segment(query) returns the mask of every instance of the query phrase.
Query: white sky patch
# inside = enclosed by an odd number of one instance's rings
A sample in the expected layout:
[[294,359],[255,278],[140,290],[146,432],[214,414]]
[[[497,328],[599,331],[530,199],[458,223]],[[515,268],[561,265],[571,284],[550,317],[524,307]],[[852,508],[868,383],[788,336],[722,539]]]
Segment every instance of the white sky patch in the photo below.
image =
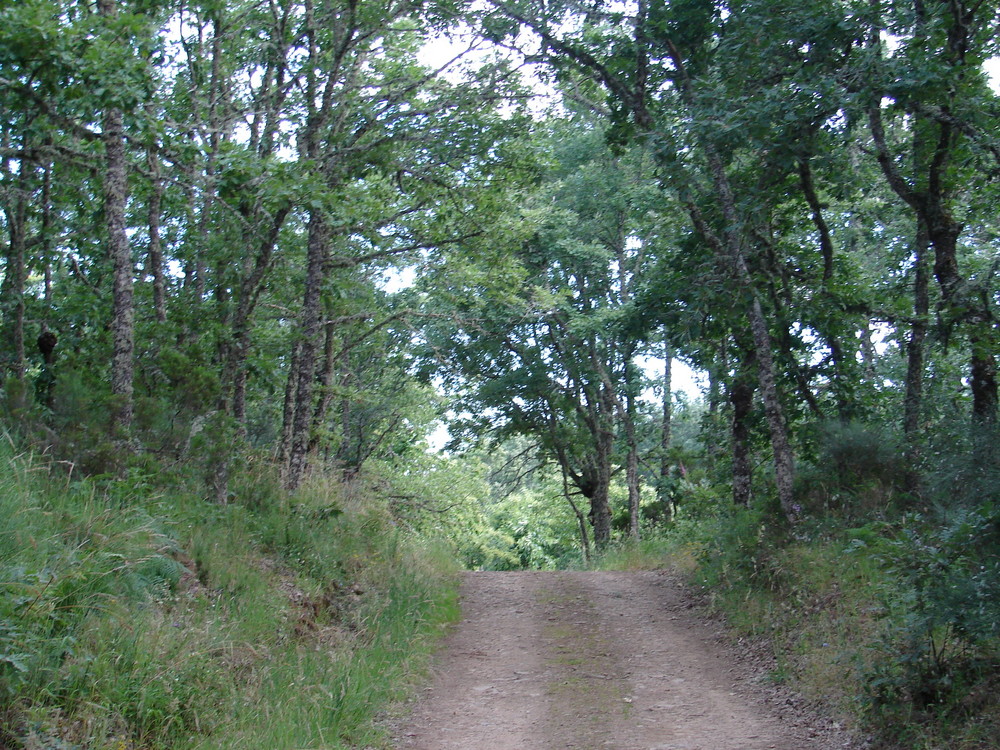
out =
[[446,424],[441,421],[436,421],[432,430],[426,437],[429,453],[440,453],[451,439],[451,436]]
[[983,68],[988,78],[990,86],[994,92],[1000,94],[1000,57],[994,57],[984,62]]
[[877,355],[882,356],[890,344],[895,338],[896,333],[894,327],[888,323],[884,322],[877,322],[871,325],[870,334],[870,338],[873,347]]
[[412,287],[416,279],[417,270],[415,266],[400,268],[394,268],[387,271],[383,274],[381,286],[382,290],[389,294],[394,294],[408,288]]
[[536,63],[528,64],[523,55],[537,52],[538,43],[528,34],[520,35],[512,46],[520,52],[506,46],[498,46],[477,36],[466,26],[461,26],[447,34],[435,37],[427,42],[417,53],[417,62],[434,71],[438,71],[441,77],[453,83],[459,83],[464,80],[477,68],[499,57],[508,61],[515,67],[519,67],[525,84],[534,94],[530,107],[536,114],[542,114],[560,97],[552,85],[543,81],[539,75],[540,66]]
[[[697,370],[693,368],[683,360],[675,357],[672,361],[671,372],[671,392],[683,392],[686,397],[693,400],[703,396],[707,388],[707,374],[703,371]],[[663,358],[645,355],[638,357],[636,361],[643,370],[648,378],[656,382],[662,383],[664,364]],[[643,398],[650,401],[655,400],[651,389],[643,394]]]
[[476,41],[470,32],[460,30],[452,34],[437,36],[424,45],[417,53],[417,59],[420,64],[433,70],[442,70],[442,75],[448,80],[460,80],[462,63],[470,60],[482,63],[493,50],[486,43]]

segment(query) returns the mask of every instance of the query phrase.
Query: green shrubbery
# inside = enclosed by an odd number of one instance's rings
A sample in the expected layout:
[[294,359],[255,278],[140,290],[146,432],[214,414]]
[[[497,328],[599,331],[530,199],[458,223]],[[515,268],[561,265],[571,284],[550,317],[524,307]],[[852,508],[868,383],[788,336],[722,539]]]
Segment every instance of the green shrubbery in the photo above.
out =
[[943,433],[926,449],[921,474],[926,491],[917,499],[902,492],[903,463],[895,440],[858,424],[837,426],[824,431],[815,462],[802,467],[798,490],[804,519],[789,529],[766,500],[752,509],[731,508],[724,504],[677,524],[671,535],[673,554],[696,559],[695,579],[743,634],[767,636],[776,653],[775,679],[793,681],[798,688],[889,748],[992,748],[1000,744],[1000,704],[995,697],[1000,664],[1000,515],[993,500],[1000,485],[1000,469],[982,455],[997,443],[972,432]]
[[217,748],[337,746],[378,740],[372,717],[403,689],[440,623],[456,617],[453,568],[448,553],[406,531],[370,487],[314,482],[290,499],[264,489],[277,487],[264,463],[248,464],[255,477],[234,476],[232,505],[214,505],[180,487],[153,489],[140,475],[129,481],[69,481],[60,471],[12,454],[7,444],[0,459],[6,467],[0,493],[0,727],[0,745],[15,747]]
[[1000,736],[1000,723],[994,696],[997,670],[1000,665],[1000,515],[991,503],[977,508],[942,509],[933,519],[917,514],[906,517],[878,555],[896,585],[886,590],[888,616],[876,656],[865,674],[867,708],[874,718],[902,741],[913,742],[923,726],[947,728],[952,734],[968,734],[972,738],[985,731],[995,742]]

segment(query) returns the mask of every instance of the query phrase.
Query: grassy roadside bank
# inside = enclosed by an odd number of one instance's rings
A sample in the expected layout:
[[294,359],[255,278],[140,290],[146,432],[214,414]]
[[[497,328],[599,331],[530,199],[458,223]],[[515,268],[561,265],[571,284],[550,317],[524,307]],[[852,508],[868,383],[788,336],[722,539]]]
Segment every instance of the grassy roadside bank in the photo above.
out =
[[176,484],[168,489],[138,478],[128,482],[77,481],[13,451],[6,442],[0,449],[0,727],[0,746],[15,748],[334,748],[377,744],[380,733],[371,721],[382,707],[400,696],[422,665],[442,625],[457,616],[456,575],[449,553],[406,531],[363,482],[347,485],[315,483],[286,498],[262,468],[237,480],[234,503],[224,506],[209,504]]
[[670,566],[680,571],[726,620],[734,635],[773,652],[775,665],[766,679],[787,684],[809,700],[828,708],[839,721],[867,739],[871,747],[896,750],[992,750],[1000,745],[1000,640],[997,636],[995,587],[997,518],[990,505],[929,519],[919,514],[900,515],[892,522],[872,522],[851,529],[832,524],[782,530],[760,510],[732,509],[710,518],[681,524],[666,536],[610,549],[597,564],[604,568],[634,569]]

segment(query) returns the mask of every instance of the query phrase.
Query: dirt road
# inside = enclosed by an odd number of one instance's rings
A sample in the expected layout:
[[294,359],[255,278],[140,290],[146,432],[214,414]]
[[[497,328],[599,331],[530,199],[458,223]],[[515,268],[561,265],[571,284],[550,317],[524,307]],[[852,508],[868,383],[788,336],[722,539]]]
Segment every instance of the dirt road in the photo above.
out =
[[448,636],[432,683],[395,736],[399,750],[760,750],[828,750],[852,747],[849,738],[834,726],[795,709],[795,699],[772,687],[763,686],[720,641],[717,628],[698,615],[673,577],[659,572],[480,572],[467,574],[463,584],[463,622]]

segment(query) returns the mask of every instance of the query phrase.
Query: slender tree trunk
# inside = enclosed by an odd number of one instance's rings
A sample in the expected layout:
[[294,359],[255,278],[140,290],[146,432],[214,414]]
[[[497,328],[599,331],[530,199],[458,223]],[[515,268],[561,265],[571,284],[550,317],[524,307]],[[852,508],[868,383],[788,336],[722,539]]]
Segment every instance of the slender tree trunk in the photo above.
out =
[[591,499],[591,516],[594,534],[594,542],[598,549],[606,548],[611,539],[611,513],[609,499],[611,481],[614,440],[614,431],[612,427],[614,408],[614,394],[610,388],[602,386],[600,394],[601,408],[597,419],[596,452],[596,484]]
[[16,196],[4,209],[9,233],[5,262],[3,282],[0,288],[0,312],[2,316],[2,348],[0,352],[3,376],[23,382],[26,374],[26,359],[24,337],[24,325],[25,307],[24,300],[27,205],[27,197],[25,193],[25,166],[22,161]]
[[781,509],[788,521],[794,521],[797,514],[794,502],[794,459],[779,395],[769,327],[746,260],[740,228],[742,224],[723,163],[713,145],[705,144],[705,151],[725,227],[725,247],[737,281],[743,292],[749,299],[748,318],[752,335],[760,390],[770,435],[776,488]]
[[609,500],[610,482],[610,465],[605,477],[603,472],[588,498],[590,503],[589,517],[593,528],[594,543],[598,550],[606,548],[611,538],[611,516]]
[[301,342],[296,340],[293,346],[289,362],[283,401],[282,418],[282,431],[278,446],[276,459],[284,474],[287,474],[288,461],[291,449],[296,397],[296,387],[299,376],[299,368],[301,349]]
[[753,406],[753,387],[746,371],[742,369],[737,375],[730,391],[730,401],[733,407],[732,426],[732,454],[733,498],[734,504],[747,507],[752,499],[752,464],[749,445],[749,419]]
[[872,329],[870,319],[865,319],[861,332],[860,350],[862,363],[863,376],[872,382],[876,377],[876,370],[875,363],[877,358],[876,354],[875,347],[872,341]]
[[[639,452],[635,426],[636,409],[635,402],[635,397],[631,389],[631,385],[627,384],[628,391],[626,397],[626,415],[625,427],[627,448],[626,467],[626,480],[628,489],[630,526],[629,531],[631,538],[638,540],[640,536],[640,510],[641,498],[639,468]],[[629,365],[629,370],[633,366]]]
[[329,231],[324,218],[319,211],[314,211],[310,218],[308,232],[307,268],[299,337],[300,343],[298,374],[295,392],[294,414],[286,479],[287,489],[297,488],[305,472],[313,412],[313,384],[315,376],[316,352],[322,319],[321,291],[325,275],[324,268],[328,253]]
[[965,300],[960,292],[962,281],[958,268],[957,253],[957,242],[963,226],[940,205],[942,198],[934,193],[926,200],[927,208],[926,212],[929,237],[934,250],[934,274],[942,293],[942,307],[953,311],[954,316],[965,319],[969,332],[970,354],[969,382],[973,397],[972,420],[979,423],[993,423],[997,422],[998,390],[996,375],[996,340],[989,322],[990,314],[973,303]]
[[591,560],[591,548],[587,526],[587,519],[579,507],[574,501],[570,489],[570,484],[565,467],[562,467],[562,475],[564,496],[570,505],[576,517],[578,524],[581,551],[584,561],[589,564]]
[[993,425],[997,423],[998,401],[996,350],[988,326],[981,326],[987,329],[985,335],[977,326],[970,337],[972,354],[970,360],[970,385],[973,397],[973,421],[981,425]]
[[669,523],[672,517],[672,496],[669,490],[670,478],[670,451],[672,439],[672,366],[673,352],[668,342],[664,340],[664,365],[660,440],[659,490],[658,494],[664,522]]
[[[964,226],[949,209],[949,203],[954,201],[953,188],[949,187],[946,173],[960,141],[960,134],[951,123],[920,119],[911,126],[914,131],[914,182],[924,184],[923,189],[916,189],[901,174],[888,148],[880,106],[876,103],[869,108],[869,124],[878,161],[889,185],[898,196],[910,206],[918,220],[924,224],[934,256],[933,273],[941,292],[940,310],[945,311],[951,319],[963,322],[969,329],[970,350],[970,386],[973,396],[972,418],[976,421],[996,421],[998,397],[995,360],[996,340],[983,323],[991,317],[983,303],[971,300],[962,291],[963,282],[958,265],[958,240]],[[967,33],[966,22],[961,22],[950,30],[962,34]],[[919,24],[926,23],[922,16]]]
[[794,500],[794,459],[778,392],[777,383],[766,320],[758,297],[754,294],[750,314],[750,324],[754,341],[759,383],[770,433],[776,487],[780,506],[786,518],[790,521],[794,521],[797,515]]
[[[235,294],[229,339],[221,338],[219,344],[222,367],[222,389],[219,408],[232,416],[236,422],[239,437],[243,438],[246,434],[246,408],[247,362],[251,350],[252,318],[263,289],[280,231],[290,211],[290,206],[283,206],[271,217],[253,216],[247,218],[248,222],[253,219],[253,225],[244,229],[243,235],[244,245],[249,248],[259,241],[254,255],[248,252],[242,265],[240,282]],[[218,294],[220,301],[224,299],[224,292]],[[261,238],[261,230],[266,230]]]
[[167,321],[165,286],[161,234],[161,208],[164,191],[160,170],[159,159],[154,150],[150,149],[147,155],[147,162],[152,180],[148,209],[149,246],[145,273],[152,278],[153,304],[156,321],[163,324]]
[[[972,426],[973,454],[981,472],[1000,464],[1000,443],[997,439],[997,369],[995,355],[995,346],[984,344],[982,339],[977,337],[979,330],[974,329],[971,344],[972,351],[970,384],[973,396],[973,422]],[[984,337],[987,342],[991,341],[988,335]]]
[[918,219],[914,248],[915,269],[914,280],[914,320],[907,343],[907,366],[905,386],[903,428],[906,458],[904,485],[907,492],[915,494],[919,491],[919,472],[921,435],[919,428],[923,394],[925,341],[928,327],[929,297],[927,259],[929,240],[925,223]]
[[221,71],[222,53],[222,23],[216,11],[212,19],[211,72],[209,88],[208,117],[208,131],[209,149],[205,166],[205,180],[202,204],[199,219],[199,242],[193,268],[196,304],[200,306],[204,299],[207,286],[207,262],[213,207],[215,202],[217,162],[221,147],[223,134],[222,118],[220,112],[225,86]]
[[353,401],[346,392],[356,377],[349,369],[340,374],[339,386],[344,394],[340,399],[337,408],[340,433],[339,440],[335,456],[335,462],[346,470],[356,461],[356,457],[352,452],[352,448],[355,443],[360,443],[361,435],[356,435],[352,425],[354,418]]
[[[810,163],[808,158],[801,158],[799,162],[800,186],[811,211],[811,218],[819,236],[821,253],[823,261],[822,284],[822,291],[832,304],[837,304],[838,300],[829,287],[834,275],[834,245],[831,233],[823,215],[823,205],[816,190]],[[833,365],[831,383],[838,414],[842,421],[849,420],[854,410],[853,402],[847,395],[847,364],[841,343],[828,322],[820,333],[827,343]],[[818,414],[818,406],[811,404]]]
[[[746,259],[741,219],[723,161],[715,145],[706,138],[702,144],[715,194],[724,225],[724,241],[712,240],[726,255],[737,282],[750,303],[747,313],[753,337],[760,389],[767,418],[772,448],[776,488],[780,505],[787,520],[794,521],[797,514],[794,502],[794,459],[779,396],[770,335],[767,321]],[[670,44],[669,53],[681,75],[679,83],[682,97],[689,106],[694,106],[694,95],[682,59],[676,47]],[[707,235],[707,226],[702,233]],[[695,219],[704,226],[705,222]]]
[[106,150],[105,213],[110,256],[113,268],[113,309],[111,326],[113,342],[113,351],[111,381],[112,392],[116,399],[112,422],[119,437],[126,440],[131,429],[133,416],[134,292],[134,270],[125,224],[127,192],[124,133],[122,111],[112,108],[105,115],[103,136]]
[[52,215],[51,194],[53,166],[51,162],[45,165],[44,170],[42,197],[41,246],[41,255],[43,266],[43,299],[45,311],[45,323],[49,322],[48,317],[52,309],[52,282],[51,223]]
[[313,434],[309,443],[309,450],[313,451],[318,447],[320,435],[333,399],[333,379],[336,363],[336,325],[332,322],[326,322],[324,326],[324,341],[323,364],[318,374],[317,382],[319,393],[313,417]]
[[[112,417],[112,424],[117,439],[125,446],[131,446],[130,434],[133,418],[134,328],[134,268],[126,228],[127,172],[123,117],[122,110],[110,106],[104,113],[102,138],[105,149],[104,212],[108,239],[108,253],[113,267],[112,314],[111,328],[113,344],[111,370],[111,388],[115,401]],[[117,17],[117,0],[98,0],[98,6],[102,16]]]
[[836,335],[828,331],[824,336],[830,352],[833,374],[832,383],[838,417],[843,422],[849,421],[855,413],[856,406],[854,400],[848,397],[849,389],[849,368],[847,364],[849,360],[845,355],[840,341]]

